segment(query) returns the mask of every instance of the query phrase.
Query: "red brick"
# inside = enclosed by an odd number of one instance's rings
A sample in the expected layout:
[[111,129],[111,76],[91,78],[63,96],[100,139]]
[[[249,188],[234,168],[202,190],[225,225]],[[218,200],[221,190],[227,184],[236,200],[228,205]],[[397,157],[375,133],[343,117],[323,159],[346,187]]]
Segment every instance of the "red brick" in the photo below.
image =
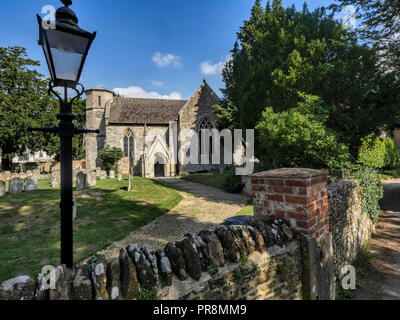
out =
[[275,208],[274,213],[274,217],[279,218],[285,218],[285,212],[280,210],[276,210]]
[[286,180],[285,183],[286,186],[290,186],[303,187],[307,187],[311,185],[310,181],[306,180]]
[[267,195],[267,197],[265,197],[269,200],[278,201],[283,201],[283,197],[284,196],[280,195],[276,194],[278,195]]
[[326,189],[324,192],[323,190],[320,194],[321,198],[327,197],[327,194],[328,196]]
[[306,197],[299,197],[286,195],[285,197],[285,201],[292,203],[305,204],[309,203],[310,202],[308,198]]
[[256,179],[252,178],[254,179],[251,179],[251,183],[254,185],[255,183],[256,185],[260,183],[257,182],[260,180]]
[[284,186],[284,181],[281,179],[266,179],[265,182],[266,185],[277,186]]
[[318,208],[312,211],[312,217],[318,216],[320,213],[320,209]]
[[258,192],[259,191],[265,191],[265,186],[261,185],[252,185],[252,191]]
[[288,212],[287,214],[288,218],[291,218],[301,220],[307,220],[309,216],[308,213],[296,212]]
[[319,194],[317,193],[315,193],[312,198],[314,200],[312,201],[317,201],[319,198]]
[[272,191],[276,193],[292,194],[293,192],[293,188],[289,187],[274,186],[273,188],[272,186]]

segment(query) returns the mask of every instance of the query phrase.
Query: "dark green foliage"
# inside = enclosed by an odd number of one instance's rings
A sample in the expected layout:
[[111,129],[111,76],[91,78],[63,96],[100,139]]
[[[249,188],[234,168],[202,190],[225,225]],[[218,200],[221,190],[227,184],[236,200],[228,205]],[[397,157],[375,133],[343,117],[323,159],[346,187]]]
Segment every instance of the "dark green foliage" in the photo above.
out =
[[350,176],[351,179],[356,179],[361,191],[362,205],[362,211],[366,214],[376,223],[378,222],[379,212],[380,208],[379,205],[379,201],[383,196],[383,187],[381,182],[377,173],[374,169],[367,167],[362,167]]
[[[25,47],[0,47],[0,147],[3,152],[3,169],[10,169],[12,158],[28,149],[33,152],[42,150],[52,155],[59,155],[60,149],[60,138],[55,135],[26,131],[28,127],[50,127],[59,125],[56,116],[60,110],[59,103],[50,98],[47,91],[48,80],[32,68],[39,66],[39,62],[28,58]],[[82,114],[80,118],[74,121],[75,125],[83,127],[85,123],[85,100],[77,100],[73,106],[73,112]],[[83,136],[76,136],[73,140],[73,153],[74,159],[84,159]]]
[[[303,114],[314,114],[322,124],[320,128],[327,137],[334,137],[336,147],[343,143],[348,146],[353,157],[356,158],[360,144],[360,139],[372,133],[378,135],[382,129],[392,129],[400,124],[400,112],[399,81],[392,73],[384,72],[378,65],[378,58],[374,50],[365,45],[361,45],[354,34],[342,28],[341,24],[323,9],[318,9],[310,13],[306,5],[302,11],[297,11],[295,7],[283,8],[281,1],[275,0],[264,10],[258,0],[253,8],[251,16],[240,29],[232,53],[232,59],[228,61],[223,71],[223,76],[226,87],[223,91],[224,99],[216,109],[220,127],[248,129],[255,128],[260,121],[265,121],[262,114],[268,106],[276,113],[297,109]],[[260,131],[256,129],[256,157],[262,159],[265,155],[265,143]],[[267,151],[270,160],[279,158],[273,147]],[[341,165],[340,161],[334,160],[334,166]],[[315,146],[309,145],[303,148],[315,149]],[[296,163],[303,155],[296,155]],[[302,162],[301,166],[309,166],[308,162]],[[320,163],[329,162],[326,157]],[[319,142],[305,139],[309,143]],[[315,125],[314,117],[311,121]],[[311,164],[316,164],[314,159]]]
[[241,193],[242,190],[244,186],[241,179],[241,176],[236,175],[235,168],[236,167],[231,166],[226,169],[224,173],[223,182],[223,189],[231,193]]
[[400,169],[400,152],[395,145],[394,141],[391,139],[386,138],[388,139],[384,139],[385,145],[385,168],[395,171]]
[[108,171],[112,170],[115,166],[117,162],[123,158],[123,151],[121,148],[117,148],[115,147],[111,148],[107,146],[97,154],[99,158],[101,160],[107,171]]
[[306,114],[300,112],[296,109],[275,113],[271,108],[267,108],[263,115],[262,120],[256,127],[259,133],[260,150],[264,154],[270,155],[274,162],[278,164],[282,167],[299,167],[306,166],[312,168],[321,168],[328,167],[332,169],[336,169],[346,167],[349,165],[351,157],[347,146],[340,142],[335,132],[325,127],[320,117],[310,113]]
[[142,288],[140,289],[140,293],[138,299],[139,300],[160,300],[160,296],[157,295],[157,287],[156,289],[155,287],[150,290],[146,289],[147,288]]

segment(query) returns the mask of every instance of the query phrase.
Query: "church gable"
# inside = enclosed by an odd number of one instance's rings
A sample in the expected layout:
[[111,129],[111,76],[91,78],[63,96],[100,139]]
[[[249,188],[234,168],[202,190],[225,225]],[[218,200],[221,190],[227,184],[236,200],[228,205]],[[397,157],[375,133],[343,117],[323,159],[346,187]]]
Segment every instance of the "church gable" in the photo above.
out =
[[185,129],[189,128],[193,129],[197,129],[200,121],[206,117],[210,118],[216,124],[216,119],[213,106],[220,103],[219,98],[206,82],[204,79],[203,83],[200,87],[194,94],[186,103],[179,113],[180,117],[180,125],[181,129]]

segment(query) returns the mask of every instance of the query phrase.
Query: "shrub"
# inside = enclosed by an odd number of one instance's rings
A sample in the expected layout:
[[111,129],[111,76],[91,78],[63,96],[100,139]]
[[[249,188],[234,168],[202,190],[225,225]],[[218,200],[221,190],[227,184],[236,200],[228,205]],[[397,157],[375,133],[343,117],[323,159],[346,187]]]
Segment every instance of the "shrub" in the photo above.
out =
[[184,178],[190,175],[190,173],[186,171],[181,171],[180,173],[180,177],[183,178]]
[[[385,140],[384,138],[385,148],[385,158],[384,163],[385,161],[384,167],[393,171],[398,169],[400,166],[400,152],[395,145],[394,141],[391,139],[386,138]],[[394,176],[398,177],[397,176],[397,171]]]
[[385,143],[383,139],[377,138],[367,137],[362,139],[362,143],[359,150],[358,159],[358,163],[364,166],[376,169],[383,168],[385,165],[385,156],[386,150]]
[[231,193],[240,193],[245,185],[242,183],[241,176],[236,175],[235,168],[236,167],[231,166],[227,168],[226,168],[224,173],[223,182],[223,189]]
[[113,147],[113,148],[106,146],[104,149],[99,152],[98,156],[100,160],[101,160],[107,171],[109,171],[113,169],[117,162],[123,158],[123,151],[122,149]]
[[270,156],[274,163],[287,167],[304,167],[315,168],[328,167],[332,169],[345,167],[350,164],[350,153],[347,146],[339,141],[336,133],[325,126],[322,117],[312,114],[304,114],[295,108],[279,113],[275,113],[272,108],[265,108],[261,122],[255,127],[258,130],[259,146],[262,152]]
[[369,167],[362,167],[350,176],[350,178],[357,179],[357,183],[361,190],[362,206],[363,213],[366,213],[376,224],[378,220],[380,207],[379,206],[379,201],[383,196],[383,187],[376,171]]

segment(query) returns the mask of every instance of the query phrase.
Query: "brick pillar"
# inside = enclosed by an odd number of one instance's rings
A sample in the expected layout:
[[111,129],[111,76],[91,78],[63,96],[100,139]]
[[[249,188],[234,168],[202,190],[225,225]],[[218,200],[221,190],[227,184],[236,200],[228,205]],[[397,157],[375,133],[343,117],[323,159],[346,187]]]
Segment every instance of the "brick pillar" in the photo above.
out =
[[327,184],[327,171],[297,168],[291,168],[289,169],[280,169],[262,172],[252,175],[252,187],[254,210],[255,217],[267,219],[271,217],[282,218],[290,224],[293,230],[303,233],[317,240],[323,235],[329,231]]

